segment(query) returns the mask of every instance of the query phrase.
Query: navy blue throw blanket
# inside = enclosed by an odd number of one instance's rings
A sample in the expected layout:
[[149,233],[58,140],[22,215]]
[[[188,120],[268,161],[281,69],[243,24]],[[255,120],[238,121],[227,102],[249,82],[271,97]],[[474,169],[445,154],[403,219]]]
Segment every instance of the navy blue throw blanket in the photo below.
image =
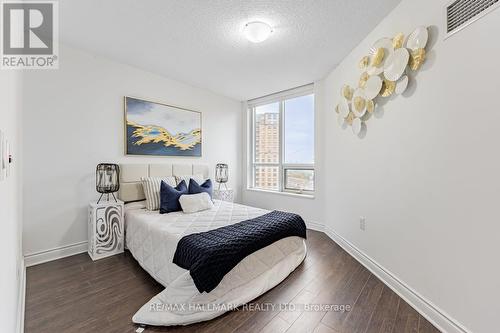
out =
[[304,221],[299,215],[278,211],[273,211],[264,215],[251,219],[205,232],[184,236],[179,242],[172,262],[184,269],[189,270],[195,284],[200,293],[212,291],[221,281],[225,275],[247,256],[281,239],[292,236],[306,237],[306,227]]

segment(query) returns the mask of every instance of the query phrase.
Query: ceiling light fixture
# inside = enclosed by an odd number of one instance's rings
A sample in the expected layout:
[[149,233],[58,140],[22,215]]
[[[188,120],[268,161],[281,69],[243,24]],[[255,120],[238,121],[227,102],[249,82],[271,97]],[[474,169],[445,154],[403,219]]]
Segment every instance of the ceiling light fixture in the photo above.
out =
[[269,37],[273,31],[272,27],[266,23],[258,21],[253,21],[255,22],[250,22],[246,24],[243,31],[246,38],[250,41],[254,43],[259,43],[264,41],[269,38]]

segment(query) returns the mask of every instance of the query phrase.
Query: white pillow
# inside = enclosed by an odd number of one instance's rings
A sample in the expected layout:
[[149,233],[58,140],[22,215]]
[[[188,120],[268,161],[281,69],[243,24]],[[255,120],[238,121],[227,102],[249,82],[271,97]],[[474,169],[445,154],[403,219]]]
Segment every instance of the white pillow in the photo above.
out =
[[142,177],[141,180],[146,199],[146,209],[152,211],[160,209],[160,194],[161,182],[163,181],[172,187],[176,187],[176,182],[175,177],[167,177],[163,178],[157,177]]
[[208,193],[202,191],[202,193],[186,195],[181,195],[179,202],[182,208],[184,213],[192,213],[201,211],[213,208],[214,205]]
[[189,183],[191,178],[195,180],[198,184],[202,184],[203,183],[205,179],[202,174],[197,174],[195,175],[189,175],[175,176],[176,181],[177,185],[183,180],[185,181],[187,187],[189,187]]

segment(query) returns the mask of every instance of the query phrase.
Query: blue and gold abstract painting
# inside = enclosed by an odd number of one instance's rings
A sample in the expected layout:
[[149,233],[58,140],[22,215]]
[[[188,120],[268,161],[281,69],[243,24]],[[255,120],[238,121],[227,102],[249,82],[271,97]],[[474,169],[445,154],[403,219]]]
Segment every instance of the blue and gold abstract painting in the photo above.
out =
[[126,145],[126,154],[131,155],[179,156],[201,157],[202,134],[201,129],[201,113],[173,106],[143,100],[125,96]]

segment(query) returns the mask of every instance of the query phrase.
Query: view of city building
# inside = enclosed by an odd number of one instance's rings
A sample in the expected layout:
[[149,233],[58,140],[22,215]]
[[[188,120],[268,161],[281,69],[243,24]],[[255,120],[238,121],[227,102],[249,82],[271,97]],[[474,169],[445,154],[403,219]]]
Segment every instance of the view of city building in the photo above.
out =
[[[255,117],[255,163],[279,163],[279,113],[273,110],[274,111],[261,113],[257,111]],[[255,187],[266,189],[278,190],[279,186],[279,168],[276,166],[257,166],[255,169]]]

